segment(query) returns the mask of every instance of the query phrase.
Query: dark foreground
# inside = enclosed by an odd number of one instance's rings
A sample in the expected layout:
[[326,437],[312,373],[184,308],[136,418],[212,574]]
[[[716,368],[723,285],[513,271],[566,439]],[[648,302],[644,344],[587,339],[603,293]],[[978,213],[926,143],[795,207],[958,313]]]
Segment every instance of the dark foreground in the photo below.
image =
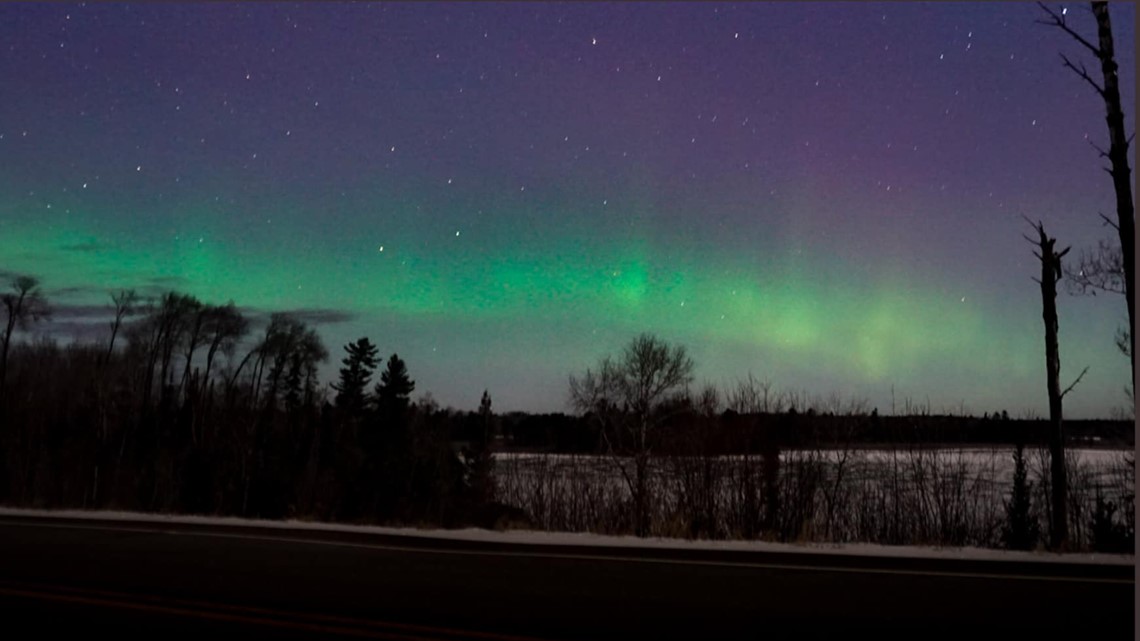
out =
[[352,533],[0,516],[0,610],[5,629],[38,636],[74,633],[122,638],[209,638],[203,635],[254,638],[324,638],[342,636],[411,640],[442,639],[660,639],[863,638],[967,639],[996,637],[1042,639],[1133,639],[1134,567],[997,561],[920,560],[805,554],[495,544]]

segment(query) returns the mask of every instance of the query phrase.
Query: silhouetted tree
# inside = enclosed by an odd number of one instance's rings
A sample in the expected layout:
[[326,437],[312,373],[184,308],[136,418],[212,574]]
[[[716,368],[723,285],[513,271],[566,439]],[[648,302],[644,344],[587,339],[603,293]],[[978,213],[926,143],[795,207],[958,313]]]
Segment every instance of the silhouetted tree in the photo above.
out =
[[3,400],[3,390],[6,383],[8,357],[15,330],[26,330],[32,322],[44,320],[50,316],[50,310],[37,278],[25,275],[17,275],[10,282],[10,291],[0,294],[0,302],[6,315],[4,330],[0,347],[0,400]]
[[190,378],[194,355],[197,350],[207,338],[207,327],[211,312],[211,306],[195,301],[186,311],[186,316],[183,320],[184,324],[183,353],[184,362],[183,373],[179,383],[179,393],[186,393]]
[[[1064,8],[1058,13],[1039,1],[1039,5],[1050,18],[1039,22],[1059,28],[1094,55],[1101,67],[1102,84],[1098,84],[1088,72],[1083,63],[1075,64],[1062,53],[1063,65],[1074,72],[1092,87],[1104,102],[1110,143],[1108,151],[1096,148],[1101,157],[1109,160],[1111,167],[1106,170],[1112,178],[1116,199],[1116,222],[1102,215],[1104,222],[1116,229],[1120,246],[1119,263],[1111,250],[1105,252],[1104,245],[1098,253],[1090,254],[1088,264],[1082,258],[1077,280],[1079,284],[1096,288],[1098,284],[1113,286],[1113,275],[1119,267],[1122,277],[1128,317],[1128,354],[1131,360],[1132,383],[1134,388],[1135,378],[1134,316],[1135,292],[1135,235],[1134,210],[1128,153],[1131,138],[1126,131],[1119,87],[1118,68],[1108,6],[1108,2],[1090,2],[1091,10],[1097,22],[1097,45],[1092,44],[1068,25]],[[1079,276],[1082,272],[1087,273],[1088,279]]]
[[[583,414],[590,413],[602,422],[602,433],[608,451],[618,456],[618,467],[631,492],[634,510],[634,528],[637,536],[647,536],[650,524],[648,499],[649,463],[654,443],[654,430],[667,416],[661,410],[671,396],[680,392],[691,382],[694,364],[683,345],[672,346],[651,334],[642,334],[627,344],[619,359],[604,357],[595,370],[587,369],[583,375],[570,377],[570,400],[573,407]],[[632,472],[626,464],[625,457],[633,458]]]
[[[404,362],[397,354],[392,354],[374,389],[374,409],[369,427],[361,434],[359,442],[364,454],[362,502],[369,511],[390,514],[394,512],[406,512],[413,507],[417,484],[423,479],[417,477],[417,443],[409,419],[410,396],[415,387]],[[417,411],[420,425],[426,429],[433,424],[432,411]]]
[[1051,508],[1050,546],[1056,549],[1064,548],[1068,542],[1067,497],[1068,484],[1064,452],[1065,447],[1063,425],[1063,396],[1073,389],[1087,371],[1087,367],[1068,388],[1062,391],[1059,384],[1060,366],[1058,339],[1058,319],[1056,305],[1056,286],[1062,275],[1062,259],[1069,251],[1069,247],[1059,252],[1055,249],[1056,240],[1047,236],[1042,223],[1038,222],[1034,227],[1038,234],[1038,239],[1025,238],[1039,247],[1034,253],[1041,263],[1041,277],[1032,279],[1040,284],[1043,308],[1042,315],[1045,327],[1045,340],[1047,387],[1049,401],[1050,423],[1049,445],[1050,453]]
[[109,360],[114,350],[115,341],[118,334],[126,317],[134,314],[139,300],[137,292],[133,289],[125,289],[112,294],[111,296],[114,308],[114,315],[110,325],[111,333],[106,356],[104,360]]
[[407,409],[411,394],[415,388],[415,383],[409,378],[405,362],[393,353],[387,362],[387,367],[381,374],[381,379],[375,388],[375,397],[378,405],[383,413],[401,412]]
[[332,388],[338,391],[335,400],[336,406],[350,416],[358,416],[364,408],[366,388],[379,361],[377,357],[378,349],[367,337],[362,337],[355,342],[343,346],[348,355],[341,362],[345,365],[339,371],[339,382],[333,384]]
[[[309,396],[314,389],[318,363],[327,360],[328,354],[318,334],[298,319],[287,313],[273,313],[263,337],[256,349],[258,353],[254,374],[254,399],[263,398],[266,406],[273,406],[277,401],[286,375],[290,373],[290,367],[294,365],[299,379],[304,381],[304,393]],[[264,395],[260,394],[264,385]]]
[[1038,520],[1032,510],[1032,482],[1029,482],[1023,444],[1018,443],[1013,454],[1014,468],[1013,484],[1010,499],[1005,503],[1006,519],[1002,532],[1002,541],[1007,548],[1018,550],[1031,550],[1036,546],[1040,536]]
[[1133,521],[1126,517],[1117,519],[1118,505],[1102,496],[1098,488],[1095,500],[1094,513],[1090,523],[1090,528],[1092,536],[1092,547],[1095,551],[1108,553],[1125,554],[1131,554],[1135,546],[1135,526]]
[[209,306],[207,310],[206,326],[207,342],[206,367],[203,379],[208,382],[216,355],[219,351],[228,355],[232,353],[238,343],[247,333],[249,329],[249,323],[237,309],[234,303],[231,301],[225,305],[215,306]]
[[146,354],[143,382],[143,404],[148,405],[156,382],[161,391],[160,400],[167,400],[172,382],[173,370],[172,366],[176,352],[190,329],[194,318],[203,304],[192,296],[170,291],[163,295],[156,306],[148,305],[143,319],[128,331],[128,339]]
[[472,502],[478,507],[486,505],[493,501],[495,496],[494,461],[491,443],[494,431],[493,423],[494,417],[491,398],[488,392],[484,389],[477,416],[478,425],[471,436],[471,441],[464,453],[465,474]]

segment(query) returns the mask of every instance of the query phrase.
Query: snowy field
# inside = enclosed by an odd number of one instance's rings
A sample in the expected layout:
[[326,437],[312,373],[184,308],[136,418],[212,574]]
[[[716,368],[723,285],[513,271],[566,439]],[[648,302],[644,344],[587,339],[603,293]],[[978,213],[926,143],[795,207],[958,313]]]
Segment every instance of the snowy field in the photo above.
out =
[[[665,457],[651,459],[648,489],[654,532],[671,536],[722,538],[752,538],[769,502],[781,506],[768,529],[776,528],[780,540],[899,543],[922,541],[943,544],[997,546],[1014,472],[1013,448],[926,449],[901,446],[897,449],[793,450],[781,452],[775,483],[766,489],[763,460],[759,456]],[[631,461],[614,457],[510,453],[495,456],[498,500],[524,509],[541,529],[617,533],[629,528]],[[1134,491],[1132,451],[1085,448],[1068,450],[1070,530],[1079,546],[1091,541],[1090,523],[1098,495],[1119,505]],[[1043,526],[1048,522],[1049,458],[1045,449],[1024,450],[1036,517]]]

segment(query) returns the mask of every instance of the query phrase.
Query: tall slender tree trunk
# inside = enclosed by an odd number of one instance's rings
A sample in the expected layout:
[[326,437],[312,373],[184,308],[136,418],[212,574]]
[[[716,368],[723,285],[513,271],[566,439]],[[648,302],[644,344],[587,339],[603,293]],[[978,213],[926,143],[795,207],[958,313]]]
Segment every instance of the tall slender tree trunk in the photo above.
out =
[[1037,242],[1040,250],[1041,274],[1039,281],[1042,298],[1042,316],[1045,327],[1045,339],[1047,386],[1049,405],[1049,436],[1052,520],[1050,545],[1054,549],[1061,549],[1068,543],[1067,502],[1067,475],[1066,471],[1063,423],[1063,396],[1059,381],[1060,367],[1058,337],[1058,320],[1056,304],[1056,286],[1061,274],[1061,259],[1069,250],[1055,251],[1056,240],[1048,237],[1042,225],[1038,222],[1037,229],[1040,238]]
[[1134,278],[1135,242],[1134,210],[1128,153],[1129,141],[1126,133],[1119,86],[1118,66],[1115,60],[1114,45],[1107,2],[1092,2],[1092,11],[1096,19],[1098,30],[1099,58],[1104,81],[1102,94],[1106,108],[1106,120],[1110,136],[1110,145],[1108,156],[1111,166],[1110,172],[1116,194],[1117,228],[1121,244],[1125,281],[1125,292],[1129,325],[1130,352],[1133,388],[1135,384]]
[[16,314],[13,309],[8,309],[8,316],[3,337],[0,346],[0,401],[3,400],[4,391],[6,383],[8,357],[10,349],[12,337],[14,333],[17,321]]

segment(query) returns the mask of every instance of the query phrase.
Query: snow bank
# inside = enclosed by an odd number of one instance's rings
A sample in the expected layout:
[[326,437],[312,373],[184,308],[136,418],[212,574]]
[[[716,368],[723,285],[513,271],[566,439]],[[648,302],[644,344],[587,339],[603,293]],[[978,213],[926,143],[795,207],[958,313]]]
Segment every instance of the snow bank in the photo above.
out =
[[508,543],[535,546],[554,545],[673,549],[690,550],[694,549],[849,555],[903,558],[923,558],[1135,565],[1133,555],[1094,554],[1090,553],[1059,554],[1044,552],[1028,552],[973,548],[941,548],[917,546],[890,546],[874,544],[792,544],[757,541],[717,541],[613,536],[584,533],[530,531],[493,531],[473,528],[450,530],[365,526],[292,520],[274,521],[227,517],[183,516],[125,512],[69,510],[50,511],[0,507],[0,516],[20,516],[130,522],[209,525],[252,528],[368,533],[396,536],[483,542]]

